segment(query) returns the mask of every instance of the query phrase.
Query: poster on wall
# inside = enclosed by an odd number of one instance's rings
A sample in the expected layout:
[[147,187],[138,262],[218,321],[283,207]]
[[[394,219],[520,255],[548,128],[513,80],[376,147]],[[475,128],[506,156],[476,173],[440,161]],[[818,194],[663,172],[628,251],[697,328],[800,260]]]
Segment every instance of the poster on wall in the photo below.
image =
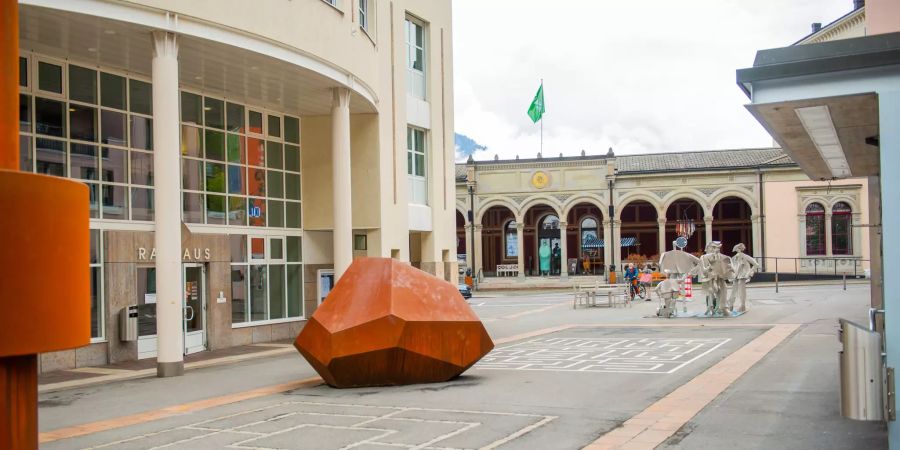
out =
[[518,238],[517,234],[513,233],[509,233],[506,237],[506,257],[518,257]]

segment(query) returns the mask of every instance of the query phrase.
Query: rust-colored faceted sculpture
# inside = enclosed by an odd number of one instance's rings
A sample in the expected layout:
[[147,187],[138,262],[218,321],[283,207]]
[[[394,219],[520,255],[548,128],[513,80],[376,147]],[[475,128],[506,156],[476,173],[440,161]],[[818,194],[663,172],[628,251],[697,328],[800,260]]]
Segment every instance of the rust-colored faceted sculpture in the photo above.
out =
[[354,261],[322,304],[312,316],[293,344],[330,386],[338,388],[409,384],[447,381],[461,374],[491,350],[494,344],[481,322],[459,293],[457,287],[400,261],[388,258],[359,258]]

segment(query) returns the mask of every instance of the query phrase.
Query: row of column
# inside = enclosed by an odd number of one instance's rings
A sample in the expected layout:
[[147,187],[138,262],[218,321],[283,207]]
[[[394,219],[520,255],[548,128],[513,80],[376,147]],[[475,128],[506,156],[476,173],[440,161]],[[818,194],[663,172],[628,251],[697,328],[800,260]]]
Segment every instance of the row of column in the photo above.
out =
[[[156,209],[154,222],[155,226],[157,309],[157,374],[162,377],[183,375],[184,332],[181,237],[181,194],[180,151],[178,37],[175,33],[155,30],[152,34],[153,48],[152,71],[153,139],[156,150],[153,154],[155,175],[154,181]],[[334,234],[333,239],[335,280],[339,279],[352,261],[352,239],[350,138],[349,89],[337,86],[333,89],[332,120],[333,203]]]

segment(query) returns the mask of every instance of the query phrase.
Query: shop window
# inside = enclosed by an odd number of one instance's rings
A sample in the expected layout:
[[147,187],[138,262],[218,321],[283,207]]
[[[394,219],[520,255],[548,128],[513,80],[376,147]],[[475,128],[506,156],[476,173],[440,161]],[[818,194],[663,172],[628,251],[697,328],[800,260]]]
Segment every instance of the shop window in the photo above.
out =
[[820,203],[812,203],[807,206],[805,213],[806,225],[805,235],[806,239],[806,255],[825,255],[826,251],[825,240],[825,209]]
[[250,237],[242,235],[230,235],[232,262],[232,324],[248,324],[263,323],[291,318],[298,318],[302,316],[303,282],[301,249],[301,240],[299,236]]
[[95,229],[90,229],[90,259],[89,263],[90,271],[91,324],[91,339],[102,339],[104,336],[104,326],[103,283],[101,230]]
[[831,220],[832,234],[832,251],[833,255],[853,255],[852,240],[852,209],[849,204],[842,202],[837,202],[832,208],[832,216]]
[[518,258],[518,242],[517,225],[515,221],[511,219],[505,226],[505,254],[506,258]]

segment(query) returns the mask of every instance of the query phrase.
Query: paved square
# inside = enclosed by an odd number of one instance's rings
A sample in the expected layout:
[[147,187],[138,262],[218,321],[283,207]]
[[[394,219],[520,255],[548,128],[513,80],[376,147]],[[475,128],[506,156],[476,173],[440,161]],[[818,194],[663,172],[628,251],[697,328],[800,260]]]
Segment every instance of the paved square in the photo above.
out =
[[695,361],[726,343],[731,338],[592,338],[549,337],[534,339],[493,350],[474,367],[483,369],[529,370],[616,373],[672,373]]
[[554,420],[556,416],[477,411],[295,401],[290,401],[238,412],[159,431],[99,445],[92,448],[145,448],[201,449],[210,448],[258,449],[320,449],[381,448],[440,449],[444,450],[473,448],[492,449],[511,441]]

